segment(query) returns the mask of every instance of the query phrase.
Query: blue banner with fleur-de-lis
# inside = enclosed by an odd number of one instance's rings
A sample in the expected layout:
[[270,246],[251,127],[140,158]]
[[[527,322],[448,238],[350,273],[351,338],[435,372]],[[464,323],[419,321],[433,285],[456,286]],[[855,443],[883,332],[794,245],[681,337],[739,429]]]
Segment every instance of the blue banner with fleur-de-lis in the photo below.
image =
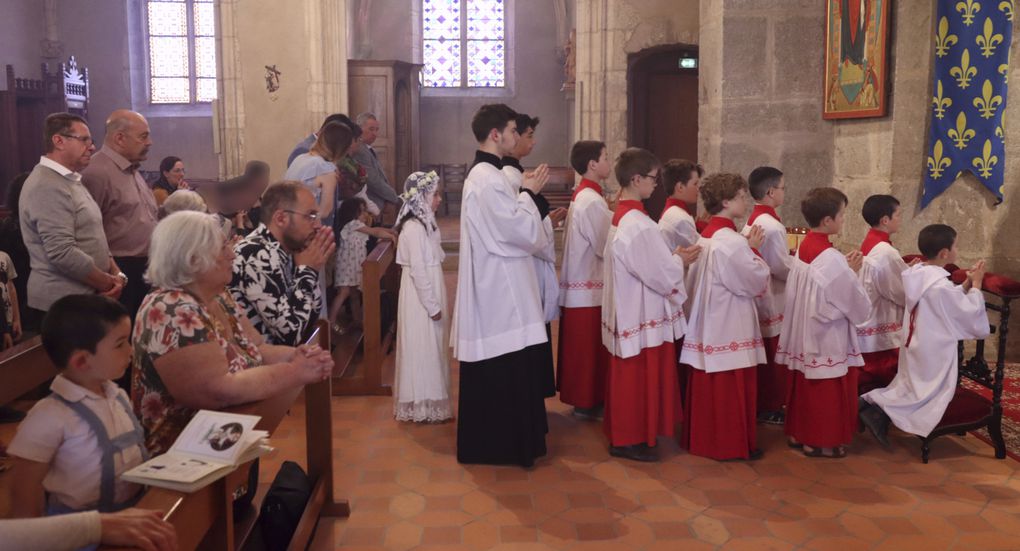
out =
[[947,189],[962,172],[970,171],[1001,201],[1005,161],[1005,131],[1003,117],[1007,99],[1007,82],[1013,18],[1018,0],[938,0],[934,40],[935,60],[931,130],[927,152],[926,172],[921,207],[925,207],[937,196]]

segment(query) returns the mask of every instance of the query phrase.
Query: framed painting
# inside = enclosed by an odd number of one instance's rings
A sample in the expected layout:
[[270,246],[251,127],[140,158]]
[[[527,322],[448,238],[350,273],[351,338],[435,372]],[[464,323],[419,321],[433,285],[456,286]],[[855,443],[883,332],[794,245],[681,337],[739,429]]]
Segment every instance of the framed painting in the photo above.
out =
[[887,112],[888,86],[889,5],[892,0],[826,0],[827,8],[824,58],[823,119],[863,118],[884,116]]

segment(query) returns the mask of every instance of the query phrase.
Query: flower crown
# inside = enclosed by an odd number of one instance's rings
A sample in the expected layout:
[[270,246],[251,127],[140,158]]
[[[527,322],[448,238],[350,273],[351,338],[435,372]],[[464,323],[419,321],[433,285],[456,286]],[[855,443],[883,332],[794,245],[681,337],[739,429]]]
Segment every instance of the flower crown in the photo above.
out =
[[419,193],[423,193],[427,191],[427,188],[432,187],[438,182],[438,175],[434,170],[427,173],[421,173],[421,176],[416,177],[415,184],[399,196],[402,201],[406,202],[417,195]]

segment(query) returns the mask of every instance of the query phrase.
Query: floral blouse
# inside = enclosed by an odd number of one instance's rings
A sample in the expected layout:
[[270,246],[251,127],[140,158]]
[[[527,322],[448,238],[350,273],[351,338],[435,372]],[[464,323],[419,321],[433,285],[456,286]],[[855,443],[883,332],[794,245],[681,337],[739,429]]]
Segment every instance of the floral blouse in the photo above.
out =
[[232,337],[228,339],[218,324],[192,294],[178,289],[156,289],[146,296],[137,314],[132,339],[134,348],[131,393],[134,409],[146,431],[146,446],[154,455],[166,452],[195,413],[193,409],[177,404],[154,367],[155,360],[168,353],[192,345],[215,342],[223,349],[227,359],[229,373],[260,366],[263,360],[257,345],[246,337],[240,321],[245,316],[227,291],[215,297],[230,318]]

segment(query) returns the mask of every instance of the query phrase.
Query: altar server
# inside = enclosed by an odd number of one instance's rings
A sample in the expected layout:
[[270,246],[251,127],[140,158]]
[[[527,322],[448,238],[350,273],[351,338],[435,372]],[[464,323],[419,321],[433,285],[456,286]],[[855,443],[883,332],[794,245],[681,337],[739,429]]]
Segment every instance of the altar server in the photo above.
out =
[[574,406],[573,415],[584,419],[593,420],[601,418],[606,389],[606,380],[609,363],[609,353],[602,344],[601,327],[603,296],[603,255],[612,215],[604,198],[602,184],[609,176],[612,170],[605,144],[599,141],[584,140],[573,144],[570,155],[570,166],[583,178],[575,188],[567,214],[560,280],[559,304],[561,308],[557,373],[557,384],[561,402]]
[[[502,170],[501,158],[511,152],[518,138],[514,111],[503,104],[482,105],[472,120],[472,130],[480,146],[463,188],[460,233],[461,238],[457,291],[450,337],[454,355],[460,362],[460,386],[457,435],[457,456],[460,463],[515,464],[527,467],[546,453],[545,436],[548,429],[542,386],[542,348],[547,340],[539,291],[532,256],[547,245],[542,227],[543,215],[528,192],[515,193]],[[537,195],[548,180],[548,168],[541,164],[534,172],[525,173],[520,187]]]
[[607,388],[604,429],[609,440],[611,455],[639,461],[656,461],[658,457],[656,445],[658,436],[672,436],[683,415],[676,365],[675,341],[683,337],[685,326],[683,303],[686,298],[684,287],[684,264],[695,259],[699,251],[697,247],[669,250],[655,223],[646,213],[641,200],[649,198],[657,185],[661,165],[653,154],[644,149],[630,148],[620,154],[614,169],[621,188],[620,200],[613,217],[605,252],[605,299],[602,312],[603,342],[611,354]]
[[789,253],[786,229],[776,209],[784,203],[786,186],[782,172],[774,167],[762,166],[753,170],[748,178],[749,190],[756,203],[742,232],[746,235],[753,226],[762,227],[764,239],[758,251],[762,259],[768,264],[770,273],[768,292],[755,300],[767,361],[758,367],[758,383],[757,402],[758,420],[770,424],[782,425],[785,419],[784,406],[789,372],[787,368],[774,362],[783,316],[786,282],[791,257]]
[[807,457],[843,458],[857,424],[857,369],[863,364],[858,344],[856,325],[864,321],[870,313],[870,301],[857,275],[862,262],[861,251],[854,251],[845,256],[830,244],[829,236],[837,234],[842,230],[848,198],[834,187],[811,189],[801,204],[801,212],[811,229],[801,244],[788,276],[786,302],[776,361],[791,370],[787,400],[786,433],[791,447],[801,448]]
[[949,274],[943,266],[956,261],[956,231],[947,225],[935,224],[923,228],[918,237],[918,248],[927,260],[906,270],[902,275],[906,306],[904,322],[908,324],[904,343],[899,352],[899,370],[889,387],[869,391],[861,399],[861,418],[869,429],[883,445],[888,446],[886,435],[890,421],[903,431],[925,437],[938,425],[955,393],[958,375],[957,344],[960,339],[985,339],[989,334],[990,328],[981,287],[985,270],[984,261],[979,261],[969,271],[963,285],[954,285],[948,278]]
[[701,258],[691,266],[687,275],[687,286],[691,295],[686,310],[689,315],[688,328],[680,358],[680,363],[689,366],[685,406],[685,422],[682,443],[690,453],[719,460],[759,458],[763,455],[756,442],[757,369],[767,360],[754,301],[767,291],[770,267],[751,249],[762,246],[764,233],[760,226],[751,227],[747,238],[737,232],[734,220],[746,216],[750,205],[747,183],[740,174],[718,173],[707,176],[701,185],[701,198],[706,211],[712,215],[698,242],[702,249]]
[[907,267],[899,252],[891,243],[891,235],[899,230],[901,222],[901,211],[899,201],[891,195],[872,195],[866,199],[862,211],[862,215],[871,228],[860,246],[864,259],[859,275],[872,304],[868,319],[857,328],[860,347],[865,365],[859,370],[858,393],[862,394],[871,390],[889,385],[896,374],[900,347],[903,337],[901,330],[904,311],[904,294],[902,276]]
[[668,196],[662,213],[658,222],[658,226],[668,246],[672,249],[680,246],[687,247],[694,245],[699,237],[694,216],[697,212],[697,204],[701,178],[703,174],[702,167],[690,161],[682,159],[674,159],[667,162],[662,169],[662,181]]

